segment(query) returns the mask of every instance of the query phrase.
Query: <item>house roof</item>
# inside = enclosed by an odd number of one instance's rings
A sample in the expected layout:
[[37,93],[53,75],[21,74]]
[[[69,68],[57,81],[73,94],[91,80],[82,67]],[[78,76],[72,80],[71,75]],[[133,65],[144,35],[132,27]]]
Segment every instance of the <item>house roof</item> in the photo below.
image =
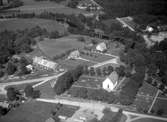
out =
[[114,71],[108,76],[108,80],[109,78],[113,83],[114,85],[118,80],[118,75],[116,71]]

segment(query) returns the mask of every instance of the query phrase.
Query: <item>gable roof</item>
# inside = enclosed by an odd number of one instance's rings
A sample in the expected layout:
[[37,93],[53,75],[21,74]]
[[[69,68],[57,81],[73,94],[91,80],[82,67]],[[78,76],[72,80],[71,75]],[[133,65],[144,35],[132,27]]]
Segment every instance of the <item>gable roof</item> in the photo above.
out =
[[108,76],[108,80],[109,78],[110,80],[114,85],[118,80],[118,75],[116,71],[114,71]]

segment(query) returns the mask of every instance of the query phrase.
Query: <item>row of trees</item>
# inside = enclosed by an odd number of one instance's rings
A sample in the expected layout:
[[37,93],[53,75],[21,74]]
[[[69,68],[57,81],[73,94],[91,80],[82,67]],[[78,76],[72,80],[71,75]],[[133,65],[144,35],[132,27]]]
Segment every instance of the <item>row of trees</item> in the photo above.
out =
[[69,91],[68,93],[72,96],[75,97],[77,97],[85,99],[100,101],[106,102],[110,104],[116,101],[116,96],[112,93],[110,93],[102,89],[99,89],[95,90],[89,89],[82,87],[72,87]]
[[77,81],[82,74],[83,72],[83,66],[80,65],[78,66],[74,69],[68,71],[58,78],[58,79],[54,87],[55,93],[58,94],[58,95],[63,93],[71,87],[73,83]]
[[[20,100],[20,98],[24,97],[21,95],[23,95],[20,91],[13,87],[9,87],[8,89],[7,87],[7,97],[9,101],[16,101]],[[35,89],[31,86],[33,85],[27,85],[24,90],[25,96],[29,98],[39,98],[40,96],[40,91],[38,90],[33,90]]]
[[113,73],[114,69],[110,64],[109,66],[105,67],[101,68],[103,69],[100,68],[96,68],[92,67],[88,68],[89,67],[85,66],[83,72],[85,75],[96,76],[107,76],[111,74],[112,71]]
[[108,13],[105,15],[109,15],[106,17],[113,17],[111,18],[129,16],[145,14],[145,13],[155,15],[165,15],[167,14],[165,10],[166,9],[165,4],[166,6],[167,2],[166,0],[139,0],[141,1],[135,0],[104,0],[94,0],[97,2],[103,7],[105,12]]

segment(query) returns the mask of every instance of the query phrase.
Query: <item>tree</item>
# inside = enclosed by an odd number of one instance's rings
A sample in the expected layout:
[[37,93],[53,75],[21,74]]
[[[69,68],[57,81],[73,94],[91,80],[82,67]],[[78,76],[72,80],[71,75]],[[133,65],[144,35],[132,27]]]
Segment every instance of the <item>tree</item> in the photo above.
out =
[[27,97],[32,97],[33,95],[34,90],[32,86],[33,85],[27,85],[24,90],[26,98]]
[[157,115],[162,116],[164,114],[164,110],[162,109],[158,109],[156,113]]
[[8,111],[9,110],[0,106],[0,116],[3,115],[5,115]]
[[67,6],[72,8],[76,8],[79,2],[78,0],[71,0],[69,1]]
[[4,76],[4,72],[0,69],[0,77]]
[[110,65],[109,67],[108,65],[108,71],[110,75],[113,71],[115,69]]
[[16,90],[12,87],[9,87],[7,90],[7,98],[11,101],[13,101],[17,99],[17,94]]
[[57,82],[54,87],[54,89],[57,95],[58,94],[59,95],[60,94],[64,92],[65,92],[65,90],[69,89],[74,81],[73,80],[73,76],[72,78],[71,72],[67,72],[65,73],[61,76],[58,78]]
[[7,65],[6,70],[9,76],[10,75],[11,75],[15,73],[16,71],[16,66],[14,64],[14,62],[13,64],[10,60]]
[[52,38],[54,38],[55,39],[60,37],[59,32],[57,31],[53,31],[51,32],[49,37]]
[[101,76],[102,74],[102,72],[100,68],[96,68],[96,74],[97,76]]
[[83,73],[83,66],[80,65],[75,68],[76,69],[71,70],[71,74],[73,78],[73,81],[77,81],[79,78]]
[[0,6],[4,5],[3,4],[3,0],[0,0]]
[[108,74],[107,71],[107,67],[103,67],[102,72],[103,76],[106,76]]
[[123,77],[125,74],[125,67],[121,65],[121,66],[116,68],[115,70],[118,74],[119,76]]

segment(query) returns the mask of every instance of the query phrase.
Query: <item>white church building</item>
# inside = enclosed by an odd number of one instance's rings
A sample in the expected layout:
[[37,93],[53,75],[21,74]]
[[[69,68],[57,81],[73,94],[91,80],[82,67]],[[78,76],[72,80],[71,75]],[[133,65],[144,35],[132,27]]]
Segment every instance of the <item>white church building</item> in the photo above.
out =
[[117,86],[118,82],[118,77],[119,79],[117,72],[113,71],[103,82],[102,85],[103,89],[109,92],[114,91],[114,88]]

